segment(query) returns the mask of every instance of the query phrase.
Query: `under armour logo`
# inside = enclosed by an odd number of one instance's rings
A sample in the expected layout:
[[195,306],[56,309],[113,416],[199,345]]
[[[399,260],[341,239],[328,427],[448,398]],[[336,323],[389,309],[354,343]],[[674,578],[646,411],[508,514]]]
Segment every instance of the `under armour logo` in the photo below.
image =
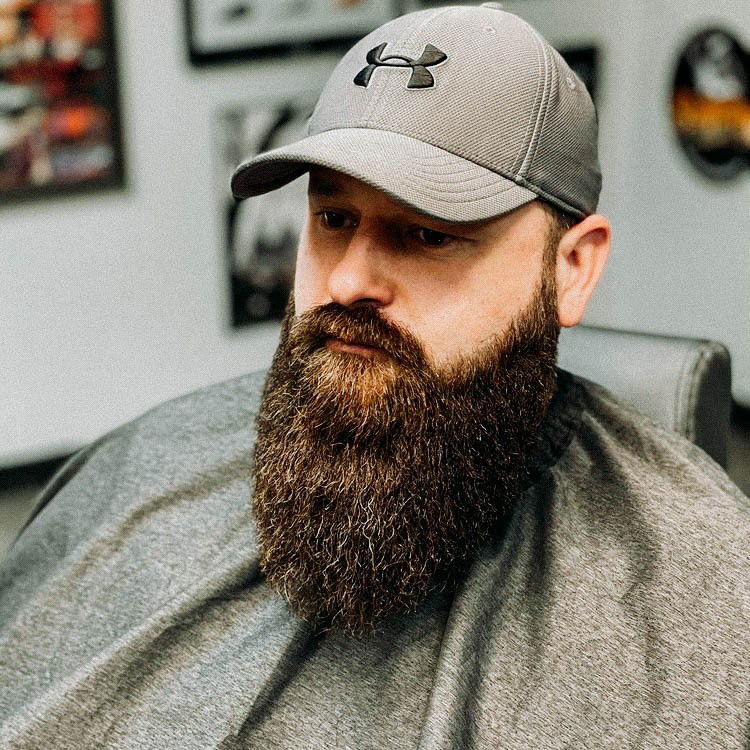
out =
[[354,79],[356,85],[367,87],[375,69],[379,67],[400,67],[413,69],[406,88],[429,88],[435,86],[435,80],[428,68],[442,62],[447,59],[447,55],[431,44],[426,44],[424,50],[418,59],[413,59],[396,55],[384,57],[382,55],[388,43],[384,43],[369,51],[366,57],[368,65],[360,71]]

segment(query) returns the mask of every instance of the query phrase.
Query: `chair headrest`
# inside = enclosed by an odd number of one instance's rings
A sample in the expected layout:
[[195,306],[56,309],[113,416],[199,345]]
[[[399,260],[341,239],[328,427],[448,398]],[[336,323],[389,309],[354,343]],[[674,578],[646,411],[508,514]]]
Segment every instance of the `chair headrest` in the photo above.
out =
[[587,326],[578,326],[561,332],[558,363],[561,367],[602,385],[619,398],[633,405],[661,426],[679,433],[703,449],[722,466],[726,465],[731,403],[731,367],[729,353],[723,345],[713,341],[621,331]]

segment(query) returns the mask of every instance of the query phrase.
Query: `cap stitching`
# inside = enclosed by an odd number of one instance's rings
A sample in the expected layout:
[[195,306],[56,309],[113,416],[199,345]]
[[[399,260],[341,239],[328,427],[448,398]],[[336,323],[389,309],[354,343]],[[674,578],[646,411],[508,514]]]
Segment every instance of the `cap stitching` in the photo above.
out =
[[[498,190],[496,187],[488,183],[484,182],[484,176],[479,176],[473,179],[466,179],[452,183],[445,182],[431,185],[429,190],[436,195],[454,196],[459,200],[464,200],[471,201],[476,199],[469,197],[463,199],[459,197],[459,193],[464,193],[468,191],[475,193],[483,193],[487,190],[492,189],[493,193],[486,193],[487,198],[494,194],[498,195],[518,186],[516,183],[512,183]],[[407,184],[413,184],[408,177],[403,180]],[[472,182],[479,182],[479,184],[472,185]]]
[[[532,125],[535,120],[536,113],[532,113],[528,120],[523,138],[512,163],[511,170],[514,175],[520,175],[521,166],[525,160],[524,149],[528,150],[531,139],[528,132],[532,129]],[[538,98],[539,88],[544,82],[538,78],[534,99],[535,100]],[[538,45],[536,50],[538,63],[540,63],[540,51]]]
[[[235,175],[239,177],[238,173],[253,164],[267,163],[273,161],[284,161],[288,160],[288,155],[277,154],[279,151],[301,145],[304,141],[315,138],[323,134],[343,130],[352,130],[365,129],[414,139],[433,148],[438,149],[457,158],[509,180],[538,194],[545,193],[540,189],[520,176],[511,174],[498,169],[493,169],[454,152],[442,146],[438,146],[421,138],[397,131],[358,125],[360,126],[349,126],[345,128],[331,128],[303,139],[287,146],[282,146],[277,150],[258,155],[249,161],[246,165],[242,165],[235,170]],[[303,155],[301,158],[293,157],[293,161],[310,163],[308,158]],[[563,206],[576,213],[581,213],[579,209]],[[559,199],[555,199],[557,203],[561,203]]]
[[[454,206],[464,205],[471,206],[478,203],[485,204],[490,201],[496,204],[501,196],[516,187],[524,187],[513,183],[503,189],[477,196],[467,196],[463,198],[452,194],[446,197],[442,197],[439,191],[429,190],[425,191],[416,183],[409,186],[422,198],[427,200]],[[291,164],[287,162],[284,176],[267,184],[265,189],[252,195],[262,194],[289,182],[305,172],[312,165],[318,163],[325,166],[325,162],[321,159],[316,159],[307,162],[301,161]],[[379,184],[368,175],[360,175],[359,179],[385,192],[397,200],[411,204],[410,199]],[[488,214],[483,218],[489,218],[493,215],[500,215],[534,198],[525,198],[520,202],[513,201],[511,205],[496,206],[497,210],[496,214]],[[430,215],[441,216],[445,219],[455,221],[473,220],[474,219],[449,218],[443,211],[431,209],[424,206],[418,209]],[[239,198],[242,191],[238,190],[235,195]],[[405,184],[409,184],[410,180],[406,180]],[[270,183],[274,187],[267,187]]]
[[571,204],[557,196],[543,189],[520,176],[514,178],[517,184],[527,188],[541,197],[559,207],[579,217],[584,218],[590,214],[582,209]]
[[462,154],[458,153],[442,145],[437,145],[431,141],[426,139],[422,133],[418,134],[413,131],[405,130],[386,129],[379,127],[372,127],[368,125],[348,125],[344,128],[338,127],[328,129],[309,137],[314,137],[323,133],[339,130],[345,130],[366,129],[403,136],[416,140],[429,146],[435,148],[508,179],[518,182],[521,177],[498,168],[491,168]]
[[550,84],[547,90],[547,95],[544,104],[544,111],[541,118],[540,125],[534,148],[534,152],[530,160],[530,170],[536,158],[537,152],[545,130],[547,118],[550,112],[552,99],[555,92],[556,87],[559,87],[559,82],[558,70],[554,55],[554,50],[545,45],[545,56],[549,76]]
[[532,29],[533,35],[539,45],[538,49],[541,51],[544,68],[542,79],[543,81],[543,89],[540,104],[536,114],[534,129],[523,161],[518,171],[519,176],[526,176],[535,156],[538,146],[550,99],[550,93],[551,87],[550,82],[552,78],[552,68],[550,60],[549,52],[546,45],[538,33]]

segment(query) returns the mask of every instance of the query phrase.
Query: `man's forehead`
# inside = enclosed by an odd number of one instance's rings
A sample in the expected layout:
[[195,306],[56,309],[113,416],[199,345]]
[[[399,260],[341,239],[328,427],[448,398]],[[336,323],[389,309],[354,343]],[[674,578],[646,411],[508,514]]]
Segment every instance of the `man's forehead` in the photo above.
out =
[[309,174],[308,195],[319,197],[335,197],[364,192],[375,189],[362,182],[337,171],[317,167],[311,169]]

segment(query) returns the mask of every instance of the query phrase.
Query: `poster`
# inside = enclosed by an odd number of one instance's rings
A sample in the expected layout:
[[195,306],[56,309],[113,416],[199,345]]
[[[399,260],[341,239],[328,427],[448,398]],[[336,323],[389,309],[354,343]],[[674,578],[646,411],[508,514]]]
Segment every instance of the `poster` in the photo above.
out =
[[227,262],[231,325],[235,327],[282,318],[288,296],[293,284],[297,244],[307,211],[307,177],[302,177],[275,191],[239,202],[234,200],[229,191],[230,178],[236,166],[256,154],[297,140],[305,135],[307,123],[317,97],[317,90],[314,95],[290,95],[274,100],[266,99],[222,110],[217,117],[220,160],[220,194],[225,197],[221,211],[224,229],[224,244]]
[[122,184],[123,175],[112,26],[112,9],[110,0],[0,0],[0,201]]

